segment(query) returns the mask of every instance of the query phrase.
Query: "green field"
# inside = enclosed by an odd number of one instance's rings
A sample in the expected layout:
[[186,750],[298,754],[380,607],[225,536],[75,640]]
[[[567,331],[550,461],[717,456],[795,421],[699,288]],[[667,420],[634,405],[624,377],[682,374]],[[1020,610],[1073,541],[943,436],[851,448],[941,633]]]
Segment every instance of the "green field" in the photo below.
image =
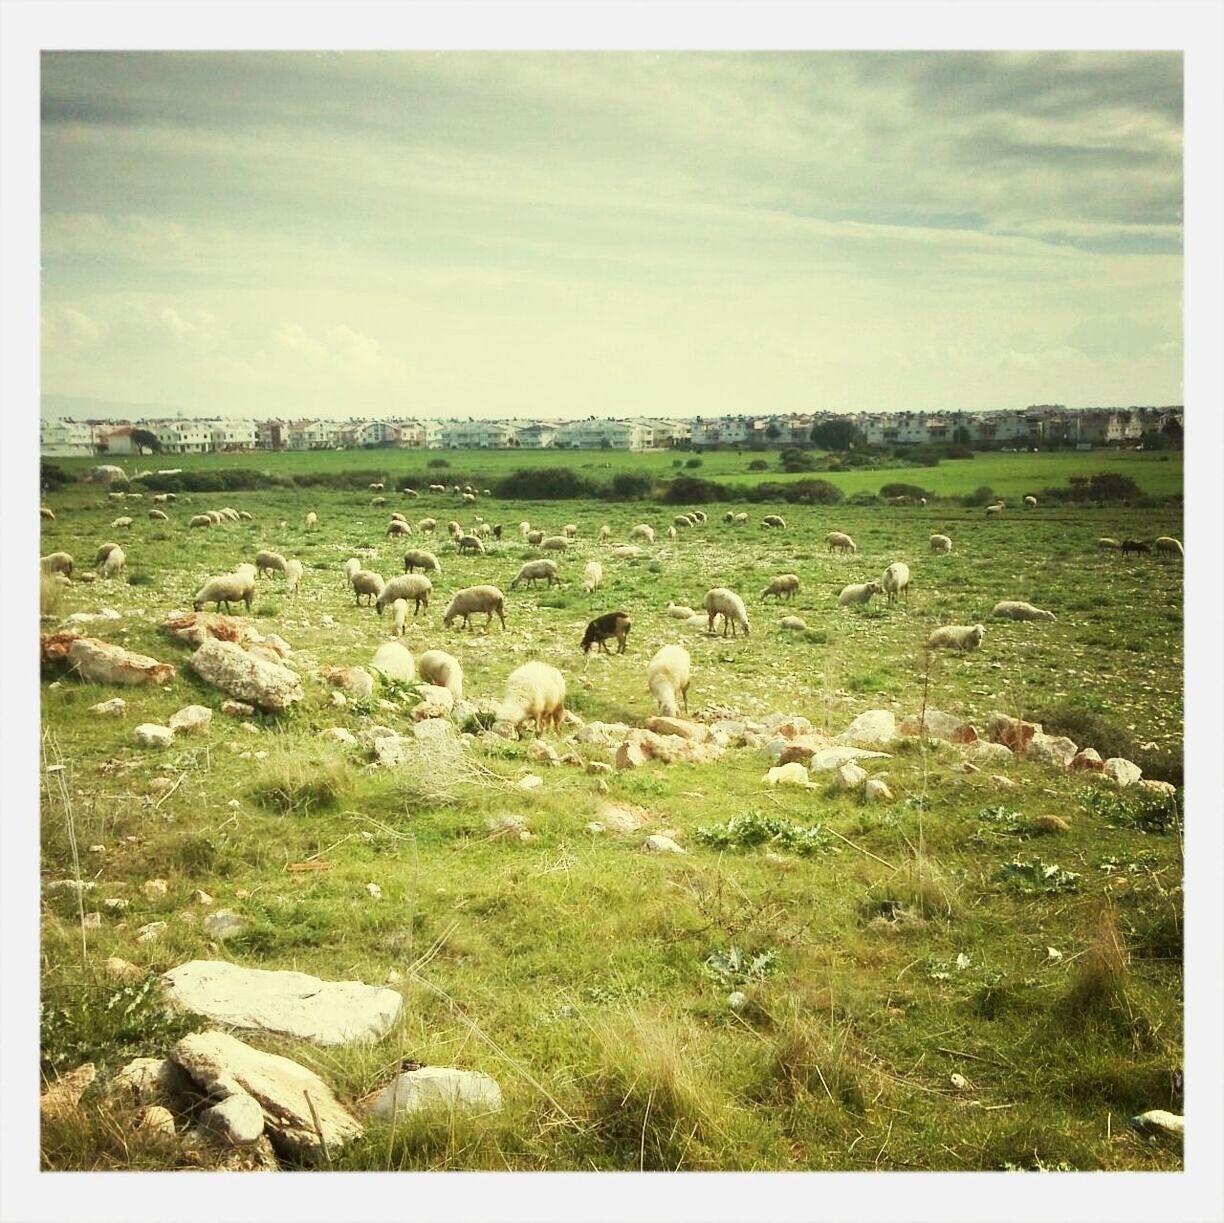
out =
[[[799,714],[833,735],[869,708],[909,714],[926,703],[983,725],[993,710],[1028,717],[1179,784],[1182,737],[1182,561],[1098,550],[1098,537],[1181,535],[1180,509],[1010,509],[995,522],[960,507],[785,507],[786,531],[762,530],[763,505],[709,506],[709,524],[666,538],[673,507],[416,499],[314,490],[180,495],[167,524],[147,521],[148,498],[120,506],[94,489],[72,485],[49,497],[41,551],[68,550],[86,570],[99,543],[117,537],[128,554],[129,579],[72,584],[43,622],[46,633],[71,612],[113,608],[121,617],[84,630],[179,667],[167,689],[110,689],[47,673],[41,694],[46,774],[42,811],[43,881],[74,877],[73,844],[100,924],[84,930],[75,897],[47,890],[43,901],[44,1075],[94,1060],[100,1077],[73,1118],[43,1125],[45,1168],[175,1168],[198,1158],[135,1132],[130,1107],[106,1100],[106,1078],[135,1055],[164,1056],[178,1028],[157,1009],[125,1026],[105,1004],[118,990],[102,966],[117,955],[154,974],[196,957],[381,984],[393,970],[406,1000],[403,1024],[376,1046],[338,1049],[243,1034],[316,1069],[350,1107],[387,1082],[400,1059],[486,1071],[500,1082],[506,1107],[496,1115],[381,1126],[333,1157],[335,1167],[370,1169],[1180,1169],[1182,1151],[1131,1131],[1125,1119],[1148,1108],[1182,1108],[1171,1085],[1182,1064],[1181,849],[1176,807],[1018,760],[966,773],[958,748],[907,741],[865,764],[895,798],[872,806],[818,777],[816,789],[765,789],[766,750],[736,747],[715,764],[651,764],[598,779],[577,766],[542,767],[527,758],[531,743],[478,734],[458,755],[425,768],[375,769],[366,750],[324,747],[323,728],[405,727],[414,697],[385,684],[372,701],[333,708],[320,665],[366,664],[392,627],[341,586],[340,565],[352,554],[390,578],[406,546],[385,537],[388,512],[503,523],[506,536],[482,557],[458,556],[440,526],[434,600],[403,639],[413,654],[444,647],[463,661],[468,696],[497,697],[512,668],[535,657],[563,670],[570,708],[583,719],[638,724],[653,714],[645,665],[660,644],[681,641],[693,656],[692,711]],[[159,624],[210,575],[223,572],[271,547],[306,564],[298,594],[261,580],[252,623],[289,641],[306,698],[283,717],[213,718],[210,734],[157,751],[135,746],[131,729],[195,702],[217,709],[225,695],[199,681]],[[1180,491],[1181,457],[1106,453],[984,456],[912,472],[913,482],[954,495],[986,483],[1006,497],[1105,468],[1123,470],[1153,494]],[[518,538],[521,519],[553,532],[579,526],[557,589],[507,591],[517,566],[538,554]],[[734,587],[749,602],[751,637],[715,638],[666,616],[669,600],[698,608],[715,585]],[[508,629],[443,630],[440,616],[453,590],[479,581],[506,589]],[[653,464],[665,476],[672,457],[544,453],[444,455],[457,473],[498,475],[508,463]],[[271,470],[420,470],[421,455],[343,454],[247,456]],[[827,832],[739,849],[700,834],[751,812]],[[838,589],[876,577],[895,559],[914,571],[908,602],[841,608]],[[584,658],[577,645],[589,617],[616,608],[634,619],[625,656]],[[981,650],[925,658],[921,643],[935,625],[985,623]],[[243,919],[244,933],[212,948],[192,893],[202,888]],[[606,800],[641,806],[651,819],[636,836],[586,830]],[[615,561],[596,535],[606,522],[616,543],[643,520],[658,537],[638,560]],[[1055,623],[991,621],[991,607],[1007,597],[1054,610]],[[1023,891],[1001,869],[1018,858],[1072,871]],[[746,480],[750,455],[708,454],[698,476]],[[254,520],[189,532],[189,515],[231,504]],[[759,600],[768,578],[789,571],[802,579],[792,606]],[[892,469],[833,477],[849,491],[912,477]],[[487,820],[521,815],[532,839],[492,837]],[[821,541],[830,528],[851,533],[858,555],[832,556]],[[605,587],[591,598],[579,584],[587,559],[604,563]],[[129,703],[122,720],[91,716],[88,706],[119,694]],[[686,853],[642,853],[647,832],[667,832]],[[951,535],[951,556],[929,553],[932,532]],[[166,921],[157,941],[137,942],[141,926]],[[781,630],[782,614],[804,616],[807,632]],[[165,879],[167,895],[147,899],[141,883]],[[746,526],[723,524],[726,508],[750,513]],[[533,792],[514,784],[527,771],[544,780]],[[583,759],[610,760],[609,752],[579,745]],[[287,872],[310,858],[329,869]],[[1046,816],[1070,828],[1043,835]]]

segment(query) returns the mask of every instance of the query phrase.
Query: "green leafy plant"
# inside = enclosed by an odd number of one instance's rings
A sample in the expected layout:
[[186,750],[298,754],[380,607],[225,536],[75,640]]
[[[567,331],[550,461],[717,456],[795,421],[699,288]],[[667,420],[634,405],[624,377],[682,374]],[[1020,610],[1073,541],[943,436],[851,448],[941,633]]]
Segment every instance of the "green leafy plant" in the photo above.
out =
[[778,954],[771,949],[750,956],[737,946],[732,945],[725,951],[714,951],[702,962],[701,972],[725,989],[735,989],[745,984],[762,980],[776,971],[778,964]]
[[723,824],[700,827],[696,834],[698,842],[716,848],[750,848],[768,844],[775,848],[801,855],[839,851],[832,835],[822,825],[802,826],[780,817],[749,812],[732,818]]
[[1026,861],[1015,859],[1001,865],[996,878],[1006,886],[1027,895],[1033,895],[1075,891],[1079,888],[1081,876],[1077,873],[1066,870],[1056,864],[1046,864],[1039,857]]
[[1180,812],[1176,796],[1158,793],[1134,787],[1119,791],[1087,786],[1079,795],[1080,806],[1085,812],[1103,819],[1113,827],[1126,828],[1148,834],[1165,835],[1176,830],[1181,826]]

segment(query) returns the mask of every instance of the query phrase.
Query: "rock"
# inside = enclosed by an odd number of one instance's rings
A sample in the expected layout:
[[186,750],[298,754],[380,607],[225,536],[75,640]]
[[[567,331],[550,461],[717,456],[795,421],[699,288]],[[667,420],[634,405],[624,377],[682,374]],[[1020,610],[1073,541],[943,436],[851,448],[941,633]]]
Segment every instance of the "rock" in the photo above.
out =
[[769,769],[762,779],[763,783],[768,786],[788,785],[808,788],[813,786],[804,763],[793,761],[792,762]]
[[201,889],[197,889],[193,894],[192,898],[195,903],[207,906],[210,906],[216,902],[213,897],[205,891]]
[[652,818],[644,808],[627,803],[602,802],[595,813],[597,820],[605,827],[617,833],[628,834],[635,832]]
[[238,617],[206,612],[171,612],[163,622],[162,629],[176,639],[197,647],[212,639],[231,643],[242,646],[264,640],[255,628]]
[[415,721],[446,718],[448,710],[441,705],[430,702],[422,701],[411,709],[410,716]]
[[885,745],[892,742],[897,736],[896,718],[890,711],[877,709],[867,711],[857,716],[838,738],[840,742],[856,744]]
[[378,725],[363,728],[358,736],[359,741],[369,748],[373,748],[379,738],[393,738],[398,737],[396,731],[389,727]]
[[126,899],[118,898],[108,898],[103,901],[103,907],[113,911],[121,912],[127,908],[129,903]]
[[642,766],[648,762],[650,758],[640,743],[625,740],[617,748],[615,759],[615,767],[619,770],[634,769]]
[[165,880],[159,879],[151,879],[146,881],[142,884],[140,889],[142,894],[147,898],[154,899],[165,897],[168,893],[168,886]]
[[116,697],[106,701],[101,702],[90,707],[89,712],[101,716],[123,716],[126,706],[125,699]]
[[1067,821],[1057,815],[1045,814],[1033,818],[1029,826],[1033,832],[1041,834],[1052,834],[1069,832],[1071,827]]
[[1041,724],[1023,721],[998,712],[991,714],[987,724],[987,736],[990,741],[1006,746],[1014,752],[1021,753],[1034,736],[1042,732]]
[[386,736],[381,736],[372,741],[376,763],[384,767],[398,767],[410,759],[412,741],[393,734]]
[[630,730],[624,741],[618,746],[615,760],[618,769],[636,768],[650,760],[657,760],[665,764],[684,762],[706,763],[720,759],[724,750],[712,742],[700,742],[685,739],[679,736],[662,736],[645,729]]
[[167,927],[167,923],[163,921],[155,921],[139,927],[136,942],[143,944],[156,941]]
[[595,787],[598,793],[607,795],[610,791],[610,787],[608,783],[602,776],[596,779]]
[[455,703],[453,694],[449,689],[431,684],[418,684],[417,690],[423,704],[437,707],[445,716],[453,713],[455,709]]
[[367,700],[372,697],[374,689],[374,678],[363,668],[359,666],[342,667],[327,666],[320,668],[320,676],[342,690],[348,698],[356,700]]
[[777,760],[779,765],[794,763],[808,765],[816,752],[828,745],[822,740],[809,735],[794,740],[776,739],[771,741],[767,749]]
[[67,651],[67,662],[80,679],[89,682],[134,685],[146,684],[163,685],[173,680],[176,674],[175,666],[96,639],[80,637],[73,640]]
[[995,774],[990,776],[990,781],[1002,788],[1016,788],[1016,782],[1002,775]]
[[585,826],[586,831],[596,835],[602,833],[606,830],[604,824],[597,821],[590,821]]
[[418,741],[439,742],[446,740],[454,740],[457,732],[453,723],[448,718],[441,717],[428,719],[412,724],[412,736]]
[[1105,760],[1104,775],[1111,780],[1120,788],[1124,788],[1138,782],[1141,777],[1141,768],[1125,758],[1115,757]]
[[433,1109],[461,1112],[495,1112],[502,1108],[502,1096],[497,1082],[485,1074],[458,1070],[453,1068],[424,1066],[417,1069],[403,1072],[376,1096],[369,1106],[370,1114],[383,1120]]
[[866,781],[868,775],[864,769],[852,762],[848,762],[838,767],[835,773],[835,780],[838,787],[845,790],[856,789]]
[[556,750],[549,744],[541,740],[535,740],[529,746],[527,752],[527,759],[535,763],[551,767],[559,765],[560,761]]
[[964,753],[983,766],[998,765],[1006,765],[1014,760],[1014,755],[1010,748],[1003,744],[979,739],[966,745]]
[[1103,772],[1105,766],[1103,760],[1095,749],[1089,747],[1081,750],[1070,762],[1070,770],[1077,771]]
[[101,912],[97,911],[92,911],[83,915],[82,922],[83,929],[100,929],[102,922]]
[[212,710],[206,706],[198,705],[190,705],[178,711],[169,718],[169,727],[173,732],[187,734],[207,734],[212,718]]
[[1040,732],[1031,737],[1025,750],[1025,757],[1031,762],[1065,770],[1078,753],[1079,747],[1067,737],[1050,735]]
[[973,774],[981,772],[979,767],[968,761],[963,761],[958,767],[958,771],[967,774]]
[[804,631],[808,627],[806,621],[801,617],[794,615],[788,615],[780,619],[779,626],[784,629],[798,631]]
[[181,965],[164,974],[168,1000],[176,1007],[237,1028],[257,1029],[307,1039],[326,1045],[338,1045],[382,1037],[402,1013],[403,998],[396,992],[352,981],[327,982],[300,972],[253,969],[222,961],[195,960]]
[[232,1145],[243,1146],[255,1143],[264,1132],[264,1113],[261,1104],[252,1096],[240,1091],[226,1097],[218,1104],[204,1110],[200,1117],[200,1123],[218,1134]]
[[148,747],[166,747],[173,741],[173,731],[167,726],[149,723],[145,723],[136,727],[133,733],[134,740],[138,745]]
[[333,707],[343,707],[347,705],[347,699],[343,693],[339,691],[334,691],[329,694],[329,704]]
[[532,774],[526,774],[516,783],[518,788],[524,790],[531,790],[542,786],[542,780],[538,775]]
[[805,716],[783,713],[771,713],[760,720],[760,728],[764,731],[790,739],[798,738],[811,732],[813,728],[809,720]]
[[889,758],[889,754],[850,746],[839,746],[820,750],[811,757],[810,769],[813,773],[838,769],[843,765],[854,760],[876,758]]
[[366,890],[372,899],[376,900],[380,900],[383,894],[381,888],[377,883],[371,882],[366,884]]
[[1140,787],[1149,791],[1172,797],[1176,795],[1176,787],[1171,783],[1165,781],[1153,779],[1140,779],[1137,783]]
[[575,752],[571,751],[561,756],[559,762],[562,764],[577,767],[583,767],[584,763],[582,757]]
[[390,679],[407,683],[411,682],[415,676],[415,664],[413,656],[410,651],[397,641],[388,641],[381,644],[376,651],[370,665],[373,669]]
[[107,975],[116,980],[123,982],[128,982],[141,979],[145,974],[144,970],[120,957],[109,957],[104,964]]
[[399,984],[403,980],[402,975],[395,969],[393,968],[388,970],[385,979],[385,985],[391,985]]
[[113,1076],[107,1090],[107,1094],[135,1104],[158,1104],[178,1108],[190,1087],[190,1080],[181,1067],[168,1058],[139,1057],[126,1064]]
[[171,1055],[207,1094],[222,1101],[244,1094],[253,1098],[260,1106],[265,1126],[274,1145],[295,1157],[319,1157],[325,1150],[336,1151],[348,1141],[362,1136],[362,1127],[338,1101],[327,1084],[312,1071],[285,1057],[260,1051],[223,1032],[211,1031],[187,1035],[175,1045]]
[[203,926],[206,932],[213,938],[221,941],[241,934],[246,928],[241,919],[234,913],[227,909],[221,909],[204,917]]
[[520,815],[507,813],[489,817],[485,823],[486,829],[492,837],[507,837],[525,841],[531,839],[531,834],[528,829],[526,819]]
[[1161,1134],[1179,1137],[1184,1137],[1185,1127],[1184,1116],[1175,1114],[1165,1110],[1155,1109],[1130,1118],[1129,1124],[1144,1134]]
[[885,802],[892,801],[893,796],[886,783],[878,779],[870,779],[866,781],[864,792],[868,802]]
[[700,723],[684,719],[659,716],[647,718],[644,724],[645,728],[659,735],[673,735],[692,741],[702,742],[709,738],[710,731],[708,727]]
[[96,1078],[96,1066],[90,1061],[61,1076],[43,1092],[40,1098],[40,1112],[43,1119],[64,1117],[76,1109],[84,1092]]
[[257,658],[231,642],[209,638],[200,645],[190,660],[191,667],[201,678],[237,698],[269,711],[277,712],[302,699],[301,679],[296,673],[283,666]]
[[174,1116],[166,1106],[154,1104],[141,1109],[136,1118],[136,1128],[140,1133],[157,1140],[174,1140],[177,1135]]
[[349,731],[342,727],[332,726],[320,732],[320,738],[346,746],[356,746],[358,742],[357,738]]
[[603,761],[596,761],[592,760],[585,763],[585,769],[586,773],[593,775],[607,774],[613,772],[613,766]]
[[631,730],[628,725],[621,723],[607,723],[595,721],[588,723],[575,733],[574,740],[582,744],[586,744],[598,747],[611,747],[622,739]]
[[922,736],[924,725],[927,737],[963,744],[975,741],[978,737],[976,729],[969,723],[953,715],[929,707],[924,714],[916,714],[908,716],[899,723],[897,728],[900,736]]
[[80,894],[96,889],[97,884],[93,881],[85,881],[73,879],[66,879],[46,882],[43,891],[48,892],[70,891]]
[[671,837],[660,834],[654,834],[647,837],[643,847],[647,852],[677,853],[682,854],[686,852]]
[[263,639],[263,644],[277,652],[282,658],[287,657],[292,653],[292,649],[288,643],[276,633],[267,633]]
[[238,718],[244,718],[253,715],[255,711],[253,706],[245,702],[230,700],[221,702],[220,710],[225,715]]

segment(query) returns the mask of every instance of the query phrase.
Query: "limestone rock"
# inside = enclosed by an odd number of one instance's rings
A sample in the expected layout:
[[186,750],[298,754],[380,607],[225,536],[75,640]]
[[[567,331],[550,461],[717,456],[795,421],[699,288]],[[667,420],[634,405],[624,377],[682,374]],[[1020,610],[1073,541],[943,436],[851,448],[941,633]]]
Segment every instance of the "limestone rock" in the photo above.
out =
[[1117,757],[1106,759],[1104,766],[1104,775],[1111,780],[1120,788],[1124,788],[1138,782],[1141,777],[1141,769],[1128,759]]
[[1150,779],[1140,779],[1137,783],[1140,787],[1149,791],[1162,794],[1171,797],[1176,796],[1176,787],[1171,783],[1162,780]]
[[231,1144],[237,1146],[251,1145],[261,1137],[264,1131],[264,1115],[262,1105],[252,1096],[240,1091],[228,1096],[219,1103],[202,1111],[200,1118],[201,1124],[214,1131]]
[[423,704],[435,706],[441,710],[444,715],[451,715],[455,709],[455,702],[453,694],[449,689],[431,684],[418,684],[417,690]]
[[142,944],[150,943],[158,939],[167,927],[167,923],[163,921],[155,921],[144,925],[139,928],[136,941]]
[[574,738],[578,743],[601,747],[612,747],[623,739],[630,729],[628,725],[621,723],[608,723],[594,721],[588,723],[575,733]]
[[781,713],[771,713],[760,720],[760,730],[790,739],[798,738],[813,732],[812,723],[805,717],[800,715]]
[[243,932],[246,927],[238,915],[227,909],[221,909],[204,917],[203,926],[206,932],[214,939],[221,941],[231,937],[235,937]]
[[106,961],[104,966],[106,972],[112,979],[124,982],[139,980],[145,975],[144,970],[126,960],[119,957],[109,957]]
[[255,712],[254,707],[246,702],[231,700],[222,701],[220,708],[222,713],[228,716],[240,718],[247,718]]
[[1005,766],[1014,761],[1014,754],[1011,749],[1003,744],[979,739],[966,745],[965,754],[983,766],[1000,765]]
[[803,788],[808,788],[812,786],[805,764],[795,761],[768,769],[762,780],[764,784],[772,787],[782,785],[797,786]]
[[166,747],[173,741],[173,731],[167,726],[149,723],[145,723],[136,727],[133,733],[134,740],[138,745],[148,747]]
[[325,1045],[338,1045],[382,1037],[400,1016],[404,999],[397,992],[352,981],[327,982],[300,972],[253,969],[223,961],[195,960],[181,965],[164,974],[168,1000],[179,1008],[237,1028],[256,1029],[312,1040]]
[[346,746],[356,746],[358,742],[357,738],[349,731],[342,727],[332,726],[320,732],[320,736],[325,739]]
[[518,788],[524,790],[532,790],[538,788],[542,785],[542,780],[538,775],[532,774],[526,774],[516,783]]
[[880,758],[889,758],[889,754],[881,752],[849,746],[840,746],[821,749],[811,757],[810,768],[812,773],[836,770],[846,763],[861,759]]
[[689,740],[702,742],[709,738],[710,732],[709,728],[703,724],[685,719],[660,716],[647,718],[644,724],[645,728],[659,735],[673,735]]
[[370,1115],[384,1119],[408,1115],[432,1109],[469,1112],[495,1112],[502,1108],[502,1096],[497,1082],[487,1075],[445,1067],[423,1067],[400,1074],[374,1098],[369,1107]]
[[1039,732],[1033,735],[1029,741],[1025,753],[1026,759],[1032,762],[1047,765],[1055,768],[1066,769],[1079,752],[1078,745],[1065,736],[1054,736]]
[[878,779],[870,779],[866,781],[864,793],[868,802],[885,802],[892,801],[893,795],[886,783]]
[[1074,771],[1104,772],[1105,765],[1103,760],[1094,748],[1089,747],[1081,750],[1072,760],[1069,767]]
[[547,767],[555,767],[561,762],[555,749],[549,744],[541,740],[535,740],[529,745],[526,758],[534,763],[543,765]]
[[896,718],[890,711],[877,709],[866,711],[857,716],[838,738],[840,742],[853,744],[886,745],[892,742],[897,736]]
[[991,714],[987,724],[987,735],[990,741],[1006,746],[1014,752],[1021,753],[1035,735],[1042,732],[1041,724],[1028,722],[996,712]]
[[442,717],[426,719],[412,725],[412,735],[416,740],[436,743],[447,740],[455,740],[456,730],[454,725],[449,719]]
[[585,771],[591,775],[598,775],[611,773],[613,770],[612,765],[605,762],[592,760],[585,763]]
[[411,741],[394,734],[378,737],[372,741],[376,763],[384,767],[398,767],[410,759]]
[[40,1098],[40,1112],[44,1119],[54,1118],[66,1116],[76,1109],[85,1090],[95,1080],[97,1072],[94,1063],[88,1062],[61,1076],[43,1092]]
[[526,819],[520,815],[508,813],[504,813],[500,815],[490,817],[486,820],[485,827],[492,837],[505,837],[525,841],[531,839],[531,834],[527,827]]
[[144,881],[140,889],[142,894],[149,899],[156,899],[164,897],[168,894],[168,885],[165,880],[159,879],[152,879]]
[[1035,817],[1031,822],[1031,827],[1034,832],[1046,834],[1069,832],[1071,827],[1067,821],[1057,815],[1045,814]]
[[97,639],[81,637],[73,640],[67,651],[67,662],[80,679],[89,682],[135,685],[145,684],[162,685],[174,679],[176,672],[175,666]]
[[200,645],[190,660],[191,667],[202,679],[227,692],[232,696],[266,710],[277,712],[302,699],[301,679],[296,673],[281,665],[256,658],[232,642],[209,638]]
[[375,670],[390,679],[410,683],[415,675],[415,664],[413,656],[410,651],[397,641],[388,641],[381,644],[376,651],[370,665]]
[[671,837],[661,834],[652,834],[647,837],[644,843],[644,849],[649,852],[677,853],[682,854],[686,852]]
[[123,716],[126,706],[125,699],[116,697],[91,706],[89,710],[93,714],[101,716]]
[[157,1140],[173,1140],[176,1136],[176,1128],[173,1113],[163,1105],[154,1104],[141,1109],[137,1116],[135,1128],[142,1133]]
[[364,668],[357,666],[345,667],[325,666],[320,669],[320,676],[344,692],[348,698],[356,700],[367,700],[372,697],[374,689],[374,679]]
[[241,646],[263,640],[257,630],[250,624],[235,616],[204,612],[171,612],[163,622],[162,629],[176,639],[196,647],[211,639],[229,642]]
[[621,834],[631,834],[651,820],[650,814],[643,808],[627,803],[602,802],[596,812],[596,818],[604,827]]
[[210,906],[215,903],[215,898],[202,889],[197,889],[193,894],[192,898],[195,903],[206,906]]
[[836,784],[841,789],[849,790],[858,788],[865,782],[868,776],[866,771],[853,762],[846,762],[837,768],[835,775]]
[[108,1087],[108,1095],[139,1104],[158,1104],[177,1108],[190,1087],[190,1081],[181,1067],[168,1058],[139,1057],[126,1064],[113,1077]]
[[777,739],[770,742],[767,749],[776,758],[779,765],[794,763],[808,765],[815,753],[827,745],[823,739],[809,735],[793,740]]
[[212,709],[205,706],[199,705],[190,705],[178,711],[171,716],[168,723],[171,730],[176,733],[191,734],[207,734],[212,718]]
[[928,708],[925,713],[912,715],[902,720],[898,727],[899,733],[904,736],[921,736],[925,726],[925,733],[928,737],[961,744],[970,743],[979,738],[976,729],[969,723],[955,716],[942,711]]
[[636,729],[630,731],[625,739],[617,748],[616,765],[618,769],[635,768],[651,760],[657,760],[665,764],[681,762],[693,762],[702,763],[715,761],[723,755],[723,749],[711,742],[699,742],[672,735],[663,736],[646,729]]
[[1003,775],[991,775],[990,780],[997,786],[1004,788],[1016,788],[1017,783]]

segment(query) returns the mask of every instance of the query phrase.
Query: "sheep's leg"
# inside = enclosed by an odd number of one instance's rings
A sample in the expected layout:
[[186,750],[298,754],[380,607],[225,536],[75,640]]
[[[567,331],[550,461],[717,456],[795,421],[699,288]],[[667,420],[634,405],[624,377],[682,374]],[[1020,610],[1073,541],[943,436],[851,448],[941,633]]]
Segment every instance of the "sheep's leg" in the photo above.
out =
[[683,708],[686,714],[688,713],[689,709],[687,701],[688,683],[682,685],[680,690]]

